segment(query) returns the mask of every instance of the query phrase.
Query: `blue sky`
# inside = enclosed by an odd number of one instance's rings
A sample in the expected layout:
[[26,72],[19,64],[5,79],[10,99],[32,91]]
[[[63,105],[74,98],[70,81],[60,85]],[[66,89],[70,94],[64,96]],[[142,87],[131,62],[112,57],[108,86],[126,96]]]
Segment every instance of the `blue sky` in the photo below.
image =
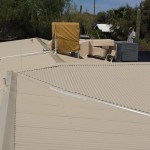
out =
[[[127,4],[132,7],[134,7],[138,5],[139,7],[140,2],[144,0],[95,0],[96,6],[96,14],[97,12],[106,11],[112,9],[118,8],[122,6],[126,6],[126,4]],[[75,3],[77,5],[78,11],[80,7],[81,4],[82,6],[82,11],[85,12],[86,10],[91,13],[95,12],[94,11],[94,0],[72,0],[74,4]]]

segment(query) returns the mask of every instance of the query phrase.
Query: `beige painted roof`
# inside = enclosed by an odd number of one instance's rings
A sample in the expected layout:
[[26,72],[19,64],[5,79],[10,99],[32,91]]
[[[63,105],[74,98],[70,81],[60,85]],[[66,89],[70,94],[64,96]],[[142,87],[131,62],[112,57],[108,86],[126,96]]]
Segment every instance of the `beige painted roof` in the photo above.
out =
[[113,64],[108,63],[102,64],[62,64],[52,67],[45,68],[41,69],[24,71],[19,73],[40,81],[67,92],[79,94],[88,97],[105,102],[123,107],[132,109],[147,113],[150,113],[150,96],[149,92],[150,86],[150,75],[149,77],[150,69],[150,63],[111,63]]
[[[150,150],[150,145],[149,139],[150,137],[150,119],[149,115],[150,109],[150,105],[149,101],[150,97],[149,91],[150,85],[150,76],[149,78],[150,63],[105,63],[98,60],[94,60],[89,58],[81,60],[58,54],[58,57],[52,53],[43,53],[36,55],[3,59],[0,62],[0,74],[1,86],[2,84],[2,78],[5,77],[8,70],[13,70],[18,73],[17,89],[16,110],[15,138],[14,149],[17,150],[72,150],[94,150]],[[40,52],[46,48],[46,40],[34,39],[28,39],[6,43],[0,43],[0,57],[29,53]],[[4,94],[0,90],[0,95]]]
[[33,69],[41,68],[51,66],[57,63],[62,63],[66,62],[68,63],[81,62],[85,63],[90,62],[104,62],[99,60],[91,58],[81,59],[71,57],[59,54],[55,55],[54,55],[52,51],[45,53],[47,52],[43,52],[43,49],[47,49],[48,40],[41,39],[37,38],[30,38],[32,39],[16,40],[18,41],[2,42],[0,44],[0,83],[2,82],[1,79],[5,77],[7,71],[12,70],[17,72],[19,71]]
[[3,42],[0,43],[0,57],[9,56],[19,54],[29,53],[38,52],[43,50],[43,46],[40,44],[36,38],[33,38],[29,39],[19,40],[15,41]]
[[[39,68],[47,66],[49,66],[53,65],[57,62],[51,57],[51,53],[42,53],[44,47],[39,41],[39,39],[35,38],[32,39],[18,40],[17,41],[3,42],[0,43],[0,89],[4,88],[3,87],[3,78],[5,78],[7,73],[7,71],[12,70],[16,72],[24,70]],[[3,94],[3,90],[1,90],[0,93],[1,96]],[[1,105],[1,101],[0,99],[0,103]],[[33,55],[30,54],[35,54]],[[31,55],[28,55],[29,54]]]
[[[4,77],[5,76],[7,71],[10,70],[12,70],[17,71],[26,69],[33,68],[33,69],[38,67],[39,68],[44,67],[45,65],[47,66],[53,63],[54,65],[55,61],[54,60],[49,58],[50,57],[48,54],[42,53],[44,48],[41,44],[37,39],[38,38],[32,38],[34,39],[16,40],[18,41],[2,42],[0,44],[0,73],[5,75],[0,77]],[[33,54],[35,55],[30,55]],[[41,62],[42,60],[42,64]]]
[[47,66],[47,67],[52,65],[56,63],[55,62],[51,57],[49,54],[42,54],[38,55],[24,57],[14,58],[2,60],[0,63],[1,66],[0,69],[1,76],[4,77],[6,76],[6,72],[9,70],[13,70],[17,72],[23,70],[30,69],[34,69],[43,67]]
[[18,41],[2,42],[0,44],[0,80],[4,77],[6,76],[6,72],[10,70],[13,70],[17,72],[23,70],[34,69],[41,68],[54,65],[55,63],[66,62],[88,62],[86,61],[95,62],[93,61],[101,62],[101,61],[93,59],[88,58],[84,60],[82,59],[75,58],[59,54],[55,55],[54,55],[52,51],[51,51],[47,53],[43,52],[43,49],[47,49],[48,40],[41,39],[37,38],[30,38],[32,39],[16,40]]
[[0,95],[0,106],[1,104],[1,103],[3,92],[1,88]]
[[46,84],[42,84],[41,82],[27,77],[20,74],[18,75],[17,96],[16,125],[15,140],[15,150],[46,150],[50,149],[55,150],[91,150],[95,149],[102,150],[149,150],[150,146],[149,137],[150,139],[150,119],[149,117],[113,107],[85,99],[74,97],[70,95],[66,95],[50,89]]
[[57,63],[62,63],[66,62],[68,63],[81,62],[85,63],[90,62],[101,62],[100,60],[96,60],[92,58],[86,58],[85,60],[71,57],[59,54],[55,55],[54,55],[52,51],[48,52],[47,53],[43,52],[43,49],[47,50],[48,49],[47,45],[49,42],[50,41],[38,38],[33,38],[29,39],[19,40],[7,42],[1,42],[0,45],[0,87],[1,89],[3,85],[2,80],[2,78],[5,78],[6,76],[7,71],[12,70],[16,72],[22,71],[25,70],[35,69],[52,66],[56,64]]
[[5,88],[4,84],[3,83],[2,79],[1,78],[0,89],[0,105],[1,107],[1,102],[3,94],[3,92]]

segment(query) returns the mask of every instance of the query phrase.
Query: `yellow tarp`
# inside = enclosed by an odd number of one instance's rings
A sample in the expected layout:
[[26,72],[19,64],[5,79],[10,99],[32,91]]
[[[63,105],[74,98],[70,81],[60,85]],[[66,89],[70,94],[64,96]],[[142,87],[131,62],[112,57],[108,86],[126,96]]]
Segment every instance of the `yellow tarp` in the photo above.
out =
[[57,22],[53,22],[52,25],[52,48],[54,49],[55,34],[56,34],[57,42],[58,51],[61,52],[71,52],[78,51],[79,49],[79,40],[80,30],[79,23]]

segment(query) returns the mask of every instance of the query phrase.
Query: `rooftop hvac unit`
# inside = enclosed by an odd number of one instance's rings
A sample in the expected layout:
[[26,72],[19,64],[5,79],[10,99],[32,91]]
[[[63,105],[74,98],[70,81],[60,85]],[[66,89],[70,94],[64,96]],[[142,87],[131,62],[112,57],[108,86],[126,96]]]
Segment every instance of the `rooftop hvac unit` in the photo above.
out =
[[120,41],[118,42],[118,41],[116,42],[117,48],[117,52],[116,61],[120,62],[123,61],[138,61],[138,48],[139,50],[138,45],[137,43],[131,43],[124,41]]

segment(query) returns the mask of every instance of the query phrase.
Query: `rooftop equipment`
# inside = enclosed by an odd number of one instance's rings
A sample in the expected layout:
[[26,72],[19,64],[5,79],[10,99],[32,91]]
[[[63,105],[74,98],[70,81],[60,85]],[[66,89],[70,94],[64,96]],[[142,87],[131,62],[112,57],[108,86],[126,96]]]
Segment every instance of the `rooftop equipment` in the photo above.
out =
[[52,49],[55,49],[56,53],[57,51],[60,52],[64,52],[62,53],[69,52],[74,52],[79,51],[80,47],[79,49],[79,44],[80,30],[79,23],[67,22],[53,22],[52,25]]
[[138,61],[138,50],[139,48],[137,43],[131,43],[124,41],[118,41],[116,42],[117,48],[117,54],[116,61],[120,62],[123,61],[129,62],[130,61],[134,61],[132,62]]

